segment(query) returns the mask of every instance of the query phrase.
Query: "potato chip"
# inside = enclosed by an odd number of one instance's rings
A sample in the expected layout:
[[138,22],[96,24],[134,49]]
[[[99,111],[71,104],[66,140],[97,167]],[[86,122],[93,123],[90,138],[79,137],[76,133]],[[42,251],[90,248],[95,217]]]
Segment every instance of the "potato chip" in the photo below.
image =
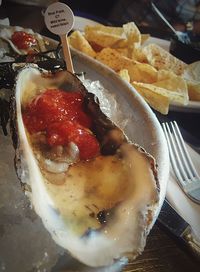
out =
[[87,33],[86,33],[85,37],[89,42],[93,42],[102,47],[102,48],[109,47],[114,47],[115,44],[119,41],[123,40],[123,38],[113,35],[108,34],[101,31],[91,31]]
[[154,90],[145,87],[144,84],[136,82],[132,82],[133,87],[138,91],[150,106],[154,109],[163,114],[168,114],[169,109],[169,105],[170,101],[169,97],[159,92],[155,92]]
[[171,78],[172,78],[177,75],[172,71],[164,70],[162,69],[158,71],[157,76],[157,80],[160,81],[165,80]]
[[130,67],[130,64],[134,63],[134,61],[122,55],[114,49],[110,48],[105,48],[100,52],[96,54],[96,59],[101,62],[108,66],[112,69],[116,71],[121,71],[119,70],[126,69],[129,65]]
[[73,48],[74,48],[92,57],[95,57],[96,53],[92,48],[88,42],[84,37],[80,31],[75,31],[68,37],[69,43]]
[[117,50],[120,49],[125,49],[129,51],[130,48],[128,46],[127,40],[128,39],[124,38],[118,41],[114,44],[113,44],[112,48],[117,49]]
[[124,56],[126,53],[126,57],[128,57],[128,58],[133,60],[136,61],[143,63],[147,63],[146,57],[142,52],[140,48],[134,47],[134,44],[132,47],[128,47],[128,44],[125,48],[121,47],[123,48],[116,47],[118,48],[112,47],[114,48],[119,52],[123,54]]
[[188,90],[189,99],[193,101],[200,101],[200,81],[199,83],[197,82],[193,82],[189,81],[187,82]]
[[125,34],[127,38],[128,44],[129,47],[133,46],[136,42],[138,48],[141,44],[141,34],[139,30],[134,22],[130,22],[128,23],[123,25],[123,29]]
[[100,26],[86,26],[85,29],[85,37],[89,42],[93,42],[100,46],[104,48],[107,47],[113,47],[117,42],[121,41],[126,40],[126,37],[122,35],[124,33],[120,30],[122,30],[122,28],[115,28]]
[[157,79],[157,71],[155,68],[148,64],[144,63],[136,63],[128,66],[128,70],[131,82],[132,81],[134,81],[146,83],[152,83],[156,81]]
[[142,50],[148,61],[148,63],[154,67],[159,70],[162,69],[173,71],[175,74],[180,75],[182,74],[184,70],[187,66],[184,62],[178,59],[165,50],[159,46],[155,44],[150,44],[146,46]]
[[150,38],[150,34],[141,34],[141,44],[145,44],[143,43],[148,40]]
[[200,82],[200,61],[196,61],[198,62],[195,62],[191,64],[187,65],[187,66],[184,71],[183,76],[185,79],[196,82]]
[[122,55],[128,58],[129,58],[129,52],[128,48],[116,48],[115,50],[121,54]]
[[118,72],[118,73],[122,79],[130,83],[130,77],[127,69],[123,69]]
[[[171,92],[176,94],[176,97],[174,101],[178,103],[183,105],[187,105],[189,101],[187,84],[183,78],[179,76],[174,75],[166,79],[158,81],[153,83],[154,86],[157,86],[165,89]],[[177,95],[178,94],[180,95]]]
[[169,98],[170,103],[175,104],[181,104],[185,103],[182,101],[185,101],[184,98],[183,94],[179,92],[168,90],[170,89],[166,89],[166,86],[163,87],[155,85],[156,84],[152,84],[137,82],[133,82],[136,86],[145,88],[145,89],[158,94],[163,95]]
[[102,31],[102,32],[117,36],[122,37],[123,34],[124,36],[124,31],[122,27],[115,27],[107,26],[100,24],[96,24],[98,25],[91,26],[87,25],[84,30],[85,33],[92,31]]
[[184,71],[183,76],[183,77],[186,81],[188,88],[189,99],[195,101],[200,101],[200,61],[198,61],[188,65]]
[[148,61],[145,54],[143,53],[142,48],[134,48],[131,53],[131,54],[130,58],[139,62],[144,63],[148,63]]

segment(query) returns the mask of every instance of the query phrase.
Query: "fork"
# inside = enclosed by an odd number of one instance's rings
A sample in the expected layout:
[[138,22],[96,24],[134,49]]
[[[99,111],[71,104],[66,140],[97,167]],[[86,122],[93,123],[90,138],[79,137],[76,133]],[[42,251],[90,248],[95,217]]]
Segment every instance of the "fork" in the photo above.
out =
[[163,130],[166,138],[169,150],[170,160],[173,169],[178,181],[179,185],[186,195],[193,201],[200,204],[200,177],[197,172],[194,166],[187,150],[182,136],[176,121],[174,121],[167,123],[162,123]]

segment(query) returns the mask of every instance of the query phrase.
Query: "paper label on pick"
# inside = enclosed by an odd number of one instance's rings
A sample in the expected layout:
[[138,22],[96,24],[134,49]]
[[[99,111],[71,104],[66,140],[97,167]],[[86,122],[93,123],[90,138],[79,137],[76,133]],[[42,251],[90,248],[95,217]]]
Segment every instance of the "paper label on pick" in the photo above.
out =
[[48,6],[48,7],[45,12],[44,18],[46,26],[47,26],[48,30],[55,34],[59,35],[63,35],[68,33],[72,28],[74,23],[74,16],[72,11],[66,4],[58,2],[57,2]]

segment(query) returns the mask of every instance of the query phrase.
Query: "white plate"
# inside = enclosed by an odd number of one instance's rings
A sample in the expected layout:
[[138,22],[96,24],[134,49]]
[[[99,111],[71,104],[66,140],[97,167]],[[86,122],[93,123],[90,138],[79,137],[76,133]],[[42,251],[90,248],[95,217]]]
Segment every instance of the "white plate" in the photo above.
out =
[[90,25],[94,26],[95,25],[99,24],[99,23],[93,20],[85,18],[78,16],[74,16],[75,18],[73,29],[77,30],[82,31],[84,30],[85,26]]
[[[194,112],[199,113],[200,111],[200,102],[196,101],[189,101],[188,105],[184,106],[185,105],[171,105],[170,108],[171,111],[190,112]],[[77,29],[81,31],[84,31],[85,26],[89,24],[90,25],[94,25],[99,24],[99,23],[89,19],[78,16],[75,16],[75,20],[74,29]],[[160,46],[164,49],[168,51],[169,51],[170,45],[170,41],[154,37],[150,37],[144,44],[145,45],[152,43],[154,43]]]
[[[34,265],[38,265],[38,269],[48,271],[56,263],[63,252],[63,250],[55,244],[43,226],[40,220],[30,208],[27,200],[23,192],[15,174],[13,159],[14,153],[10,137],[5,137],[0,134],[0,188],[0,207],[3,207],[3,213],[0,217],[3,223],[3,233],[0,232],[0,247],[4,249],[1,253],[1,264],[7,268],[3,271],[31,271]],[[84,71],[86,75],[85,77],[91,80],[99,80],[108,91],[115,96],[117,102],[120,107],[122,118],[128,120],[125,127],[125,132],[132,141],[141,145],[156,158],[158,165],[158,173],[160,184],[160,203],[157,213],[158,214],[165,196],[168,177],[169,167],[168,152],[166,142],[160,124],[152,111],[145,101],[141,98],[131,85],[122,80],[115,72],[103,65],[81,53],[72,50],[72,54],[75,71],[80,72]],[[95,269],[91,269],[79,264],[69,256],[65,256],[64,260],[68,261],[68,269],[76,267],[77,271],[96,271]],[[109,271],[104,269],[99,271]],[[115,272],[120,270],[111,270]]]
[[186,105],[185,106],[181,105],[171,105],[170,108],[171,111],[186,112],[200,113],[200,102],[198,101],[188,101],[190,102]]

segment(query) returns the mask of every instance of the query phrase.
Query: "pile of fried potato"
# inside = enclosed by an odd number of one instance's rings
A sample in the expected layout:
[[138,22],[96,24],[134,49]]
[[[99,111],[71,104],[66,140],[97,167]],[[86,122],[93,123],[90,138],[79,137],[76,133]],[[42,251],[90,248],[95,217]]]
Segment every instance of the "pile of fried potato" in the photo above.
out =
[[132,85],[141,94],[151,107],[163,114],[167,114],[169,110],[169,104],[187,105],[190,100],[200,101],[200,61],[189,65],[176,58],[168,52],[156,44],[152,44],[144,45],[144,42],[149,38],[149,34],[141,34],[134,22],[130,22],[120,27],[113,27],[101,25],[90,26],[86,26],[83,33],[79,31],[75,31],[68,37],[70,46],[105,64],[118,73],[121,77]]

